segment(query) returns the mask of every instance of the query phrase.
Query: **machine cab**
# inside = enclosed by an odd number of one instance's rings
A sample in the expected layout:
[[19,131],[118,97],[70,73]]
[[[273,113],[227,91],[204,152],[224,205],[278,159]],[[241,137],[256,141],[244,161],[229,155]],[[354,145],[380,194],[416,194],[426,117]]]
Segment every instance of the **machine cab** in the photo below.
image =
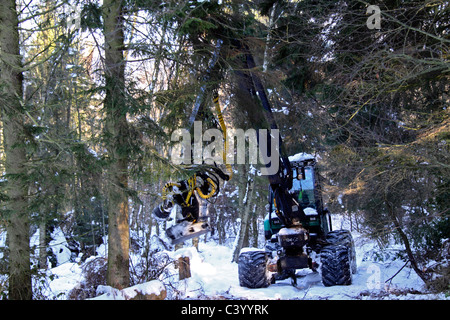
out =
[[[290,162],[293,173],[292,187],[289,192],[299,204],[308,218],[305,227],[309,229],[309,232],[316,236],[329,231],[328,222],[326,218],[326,210],[323,209],[322,197],[318,174],[315,167],[316,161],[314,156],[305,153],[301,153],[296,155],[289,157]],[[284,226],[274,212],[275,209],[274,204],[273,194],[270,190],[269,195],[269,211],[265,218],[264,225],[266,241],[268,240]]]

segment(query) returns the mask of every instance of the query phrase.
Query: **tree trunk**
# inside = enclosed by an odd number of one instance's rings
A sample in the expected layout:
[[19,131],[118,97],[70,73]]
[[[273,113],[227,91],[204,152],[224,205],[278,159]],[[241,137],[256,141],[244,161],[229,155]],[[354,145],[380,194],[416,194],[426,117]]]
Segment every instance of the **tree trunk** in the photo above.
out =
[[47,252],[46,247],[47,249],[46,232],[47,228],[45,219],[42,219],[40,224],[39,225],[39,268],[42,269],[47,269]]
[[251,214],[252,216],[251,223],[252,221],[252,246],[256,247],[257,249],[258,245],[258,240],[259,236],[258,229],[258,220],[257,216],[258,208],[256,205],[253,205],[254,211],[253,209]]
[[271,11],[270,9],[270,14],[268,28],[268,32],[267,32],[265,48],[263,62],[263,72],[266,73],[267,71],[269,59],[269,47],[271,38],[271,34],[274,23],[274,16],[276,8],[276,1],[273,5]]
[[240,205],[241,215],[241,220],[237,243],[233,255],[233,262],[237,262],[239,255],[241,249],[249,245],[249,227],[250,209],[252,206],[253,197],[254,193],[254,180],[248,176],[249,173],[245,175],[247,180],[246,184],[241,185],[244,189],[244,193],[245,197],[242,201],[242,205]]
[[106,89],[106,95],[104,105],[106,113],[106,140],[110,162],[108,174],[108,210],[109,222],[108,245],[108,270],[107,281],[109,285],[119,289],[129,286],[129,216],[127,189],[128,185],[128,146],[127,139],[128,135],[127,112],[125,100],[125,64],[123,51],[124,47],[124,33],[122,0],[105,0],[103,4],[104,33],[105,41],[105,53],[104,70]]
[[405,246],[405,248],[407,255],[412,267],[418,276],[423,280],[425,284],[428,284],[429,280],[427,276],[419,267],[412,251],[411,246],[409,240],[407,236],[404,232],[396,214],[393,206],[391,202],[385,197],[385,202],[390,215],[392,221],[402,241]]
[[29,217],[27,211],[27,184],[24,178],[26,174],[25,164],[26,160],[26,153],[24,139],[24,118],[21,105],[21,101],[23,94],[23,77],[21,69],[21,59],[19,47],[18,18],[15,0],[2,0],[0,4],[0,46],[1,50],[0,59],[0,70],[1,74],[0,83],[1,92],[0,97],[0,103],[3,126],[5,161],[5,171],[8,181],[7,190],[8,200],[5,206],[7,213],[7,231],[9,239],[9,299],[15,300],[19,299],[28,300],[32,299],[32,292],[30,262],[29,231]]

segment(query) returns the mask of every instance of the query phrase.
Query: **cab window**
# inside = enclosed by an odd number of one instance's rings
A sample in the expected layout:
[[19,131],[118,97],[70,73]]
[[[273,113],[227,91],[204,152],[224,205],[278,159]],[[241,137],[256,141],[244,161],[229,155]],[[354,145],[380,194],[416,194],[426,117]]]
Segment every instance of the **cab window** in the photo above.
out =
[[303,208],[310,207],[315,208],[314,189],[314,182],[313,171],[311,167],[305,167],[305,179],[297,179],[298,174],[300,170],[294,169],[294,173],[293,186],[290,191],[298,200],[300,204]]

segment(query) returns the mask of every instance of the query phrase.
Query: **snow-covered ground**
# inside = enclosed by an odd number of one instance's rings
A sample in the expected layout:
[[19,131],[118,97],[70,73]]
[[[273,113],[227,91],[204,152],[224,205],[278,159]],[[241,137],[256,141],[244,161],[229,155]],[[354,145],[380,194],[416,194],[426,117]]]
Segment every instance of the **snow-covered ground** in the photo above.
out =
[[[397,257],[400,247],[394,245],[380,251],[375,242],[367,240],[356,232],[352,232],[355,242],[358,268],[357,273],[353,275],[353,285],[345,286],[325,287],[321,282],[321,275],[308,270],[301,270],[297,272],[298,278],[296,287],[292,286],[290,279],[278,281],[267,288],[259,289],[251,289],[240,287],[238,277],[238,265],[231,262],[233,248],[218,245],[213,242],[200,243],[198,252],[194,247],[187,247],[174,251],[165,251],[157,254],[166,254],[175,260],[181,256],[190,256],[191,277],[184,280],[178,280],[178,270],[173,263],[168,265],[159,278],[167,290],[167,299],[256,299],[261,300],[282,299],[306,299],[310,300],[327,299],[333,300],[340,299],[450,299],[443,294],[436,294],[426,293],[423,282],[408,265],[402,269],[405,262]],[[83,280],[82,268],[79,264],[67,262],[46,271],[45,285],[41,285],[41,294],[50,299],[66,299],[68,292]],[[334,226],[345,226],[345,221],[338,216],[334,216]],[[98,298],[111,299],[113,295],[103,295]],[[106,287],[102,286],[104,293]]]

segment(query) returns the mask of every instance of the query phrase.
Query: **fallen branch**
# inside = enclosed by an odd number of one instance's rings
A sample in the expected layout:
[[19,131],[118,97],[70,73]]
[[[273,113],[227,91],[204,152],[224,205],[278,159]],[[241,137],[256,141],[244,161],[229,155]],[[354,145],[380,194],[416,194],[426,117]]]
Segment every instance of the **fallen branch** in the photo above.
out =
[[388,289],[394,277],[398,275],[401,271],[410,261],[409,258],[404,265],[391,277],[385,281],[385,283],[389,282]]

